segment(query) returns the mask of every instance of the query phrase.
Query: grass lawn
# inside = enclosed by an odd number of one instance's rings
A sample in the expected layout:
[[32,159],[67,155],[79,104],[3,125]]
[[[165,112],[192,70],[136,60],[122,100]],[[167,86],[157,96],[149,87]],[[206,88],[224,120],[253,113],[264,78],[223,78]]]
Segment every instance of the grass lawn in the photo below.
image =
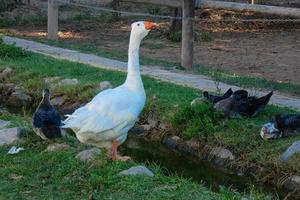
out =
[[[26,151],[14,157],[6,155],[7,148],[1,146],[0,151],[1,156],[0,165],[0,185],[0,193],[5,198],[16,199],[19,192],[29,198],[36,196],[48,198],[80,197],[79,196],[87,197],[93,194],[97,199],[114,198],[142,199],[146,196],[153,199],[233,199],[232,196],[226,197],[227,194],[215,194],[200,186],[187,180],[176,177],[168,177],[163,175],[159,167],[149,165],[158,174],[154,179],[141,177],[121,178],[116,173],[134,164],[133,162],[127,163],[111,163],[103,157],[91,164],[80,164],[75,160],[74,155],[80,149],[82,145],[73,144],[71,149],[57,153],[44,153],[45,145],[34,137],[29,125],[30,119],[27,115],[23,117],[7,114],[0,117],[4,119],[9,119],[18,123],[27,130],[25,146]],[[265,142],[259,136],[260,127],[277,113],[296,113],[291,110],[268,105],[265,110],[255,118],[249,119],[233,119],[229,120],[223,119],[215,123],[213,131],[203,132],[195,132],[186,130],[193,126],[193,122],[183,129],[179,130],[174,127],[174,132],[187,139],[194,138],[202,140],[205,135],[207,144],[228,147],[239,159],[242,164],[253,163],[266,167],[275,174],[279,172],[285,173],[300,172],[300,157],[296,156],[294,160],[286,165],[279,164],[278,155],[293,142],[300,139],[299,135],[284,139]],[[20,85],[38,101],[41,89],[48,86],[42,80],[47,77],[58,76],[62,78],[76,78],[81,82],[77,86],[61,87],[52,90],[53,95],[66,94],[71,98],[86,102],[92,98],[97,92],[92,86],[106,79],[116,86],[124,81],[125,77],[124,73],[95,68],[83,64],[50,58],[42,55],[30,53],[26,55],[20,55],[14,52],[0,58],[0,70],[9,66],[14,70],[12,77],[7,81]],[[151,113],[164,123],[172,125],[175,115],[184,107],[188,106],[193,99],[199,95],[202,91],[158,81],[148,77],[143,77],[147,98],[146,107],[143,112],[142,119]],[[8,177],[12,173],[25,176],[21,180],[12,182]]]

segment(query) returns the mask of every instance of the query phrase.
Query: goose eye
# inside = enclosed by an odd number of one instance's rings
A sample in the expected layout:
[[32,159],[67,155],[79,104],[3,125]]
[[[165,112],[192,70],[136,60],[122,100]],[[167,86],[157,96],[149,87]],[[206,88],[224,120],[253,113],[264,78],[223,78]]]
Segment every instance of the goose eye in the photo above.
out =
[[140,26],[139,22],[137,25],[138,26]]

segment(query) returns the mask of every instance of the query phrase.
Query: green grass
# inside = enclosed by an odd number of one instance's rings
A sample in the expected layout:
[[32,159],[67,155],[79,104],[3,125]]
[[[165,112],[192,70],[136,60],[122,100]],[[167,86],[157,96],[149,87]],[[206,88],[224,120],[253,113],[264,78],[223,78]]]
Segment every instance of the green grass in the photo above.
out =
[[[199,134],[198,130],[197,117],[201,117],[206,116],[200,113],[191,114],[191,119],[184,119],[188,126],[174,127],[174,133],[183,134],[182,136],[188,138],[196,138],[202,140],[201,134],[205,134],[205,143],[214,146],[224,146],[230,149],[239,158],[239,162],[243,165],[250,163],[264,167],[272,173],[283,173],[300,172],[299,164],[296,162],[291,162],[286,165],[281,164],[278,160],[280,153],[288,147],[293,141],[300,140],[300,135],[293,136],[285,139],[275,140],[266,142],[261,139],[259,135],[259,128],[277,114],[297,113],[296,112],[285,108],[280,108],[273,106],[267,106],[266,109],[255,118],[231,119],[223,119],[206,126],[207,119],[201,125],[206,130]],[[80,82],[78,86],[61,87],[53,90],[54,95],[63,93],[67,95],[72,99],[79,100],[82,102],[88,102],[97,92],[92,86],[102,81],[107,80],[111,82],[114,87],[124,82],[125,77],[124,73],[99,69],[82,64],[63,60],[58,60],[41,55],[30,53],[26,57],[12,58],[8,57],[0,60],[0,71],[9,65],[15,71],[9,81],[17,84],[21,86],[36,99],[35,104],[39,100],[41,89],[48,86],[44,83],[43,79],[47,77],[58,76],[62,78],[77,78]],[[180,114],[181,109],[188,106],[193,99],[201,94],[201,91],[185,87],[163,82],[147,77],[143,77],[144,86],[146,90],[147,98],[146,106],[142,114],[141,120],[145,119],[150,114],[155,116],[162,122],[168,124],[172,124],[175,114],[179,120],[178,123],[182,123],[182,119],[187,116],[185,111]],[[71,154],[67,152],[63,156],[67,157]],[[32,150],[34,154],[38,150]],[[76,161],[70,159],[72,163]],[[62,160],[57,160],[54,162],[59,162]],[[184,135],[185,130],[188,134]]]
[[156,175],[152,178],[143,176],[125,177],[118,175],[119,172],[142,163],[128,162],[113,162],[107,159],[103,152],[94,161],[87,163],[82,163],[75,158],[76,154],[89,147],[79,143],[75,138],[68,137],[56,140],[59,143],[66,143],[70,145],[68,149],[56,152],[45,152],[46,147],[49,143],[40,140],[33,132],[30,125],[30,116],[9,114],[3,110],[0,119],[9,120],[15,125],[23,128],[22,140],[16,145],[21,146],[26,150],[16,155],[7,155],[8,146],[0,147],[0,199],[175,199],[198,199],[204,200],[225,199],[223,200],[240,199],[247,196],[251,199],[265,199],[263,195],[252,190],[247,194],[241,194],[222,187],[219,193],[212,192],[208,189],[187,179],[182,178],[175,175],[166,175],[159,166],[149,163],[147,165]]

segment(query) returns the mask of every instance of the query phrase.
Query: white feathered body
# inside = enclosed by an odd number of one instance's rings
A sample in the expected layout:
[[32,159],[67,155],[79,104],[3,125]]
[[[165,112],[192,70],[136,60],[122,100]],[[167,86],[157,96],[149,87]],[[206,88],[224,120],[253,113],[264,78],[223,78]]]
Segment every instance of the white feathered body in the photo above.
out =
[[112,141],[117,141],[120,145],[126,140],[128,131],[132,128],[137,120],[139,115],[144,107],[146,98],[144,89],[143,87],[138,90],[131,89],[124,84],[116,88],[105,90],[97,95],[86,105],[78,109],[63,122],[65,124],[62,128],[71,128],[75,133],[80,142],[103,148],[111,148]]

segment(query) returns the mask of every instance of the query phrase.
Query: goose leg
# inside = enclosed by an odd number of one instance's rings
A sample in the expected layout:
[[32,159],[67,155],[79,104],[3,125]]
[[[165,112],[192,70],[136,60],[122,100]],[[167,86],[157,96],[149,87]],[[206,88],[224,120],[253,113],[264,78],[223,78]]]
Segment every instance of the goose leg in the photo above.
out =
[[116,141],[112,141],[112,147],[110,153],[111,159],[114,160],[125,161],[127,161],[131,158],[128,156],[122,156],[118,155],[117,149],[119,145],[120,144]]

